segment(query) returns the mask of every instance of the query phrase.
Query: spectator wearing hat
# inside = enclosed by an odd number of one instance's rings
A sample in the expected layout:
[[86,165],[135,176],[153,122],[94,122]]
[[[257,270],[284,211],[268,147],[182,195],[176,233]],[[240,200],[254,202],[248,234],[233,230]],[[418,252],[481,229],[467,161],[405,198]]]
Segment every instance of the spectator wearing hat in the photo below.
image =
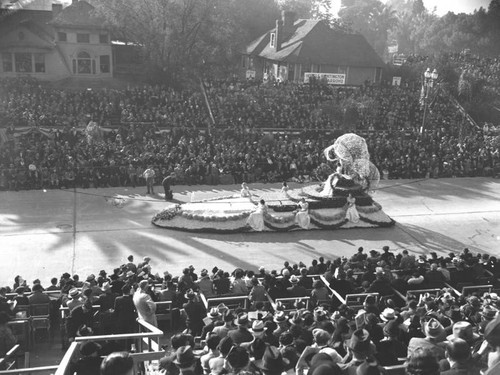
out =
[[497,309],[489,305],[485,305],[482,310],[481,313],[481,321],[479,324],[479,333],[484,333],[484,331],[487,325],[493,320],[494,320],[498,313]]
[[172,375],[177,375],[180,373],[179,369],[174,362],[176,359],[177,350],[182,347],[187,346],[194,347],[194,339],[192,335],[180,333],[172,336],[170,341],[172,348],[172,352],[166,350],[165,356],[159,360],[159,368],[166,371],[167,374]]
[[199,361],[195,356],[191,347],[187,345],[181,347],[177,349],[175,358],[173,362],[178,368],[180,375],[200,375],[204,372],[201,371],[201,365],[197,364]]
[[189,268],[185,268],[181,277],[179,278],[178,283],[178,289],[180,293],[185,293],[187,290],[192,289],[194,290],[197,287],[191,275],[191,271]]
[[339,363],[342,361],[342,357],[338,354],[336,350],[328,346],[331,336],[327,331],[317,328],[312,331],[314,342],[312,346],[318,348],[318,353],[324,353],[329,355],[334,363]]
[[423,323],[423,332],[426,338],[421,338],[415,337],[411,338],[408,347],[408,355],[411,356],[416,349],[420,347],[420,348],[427,349],[433,353],[438,360],[445,358],[445,346],[444,342],[445,336],[445,332],[443,327],[439,321],[433,318],[428,321]]
[[245,374],[245,375],[252,374],[256,373],[250,369],[250,359],[249,354],[247,350],[238,346],[236,346],[231,349],[226,358],[226,367],[228,375],[232,375]]
[[277,311],[273,317],[273,321],[276,323],[277,327],[273,332],[273,334],[277,339],[284,332],[288,331],[289,327],[288,317],[287,316],[284,311]]
[[382,269],[378,270],[377,270],[375,279],[371,284],[367,291],[369,293],[378,293],[382,296],[384,296],[394,294],[389,279],[387,279]]
[[210,278],[208,274],[208,270],[204,269],[202,269],[200,275],[200,279],[196,281],[199,291],[207,297],[213,296],[215,294],[213,282]]
[[287,291],[290,298],[294,298],[303,297],[307,296],[308,292],[307,292],[306,288],[305,288],[299,284],[299,279],[296,275],[292,275],[290,279],[292,286],[287,288]]
[[156,174],[154,168],[153,170],[153,165],[149,165],[142,175],[146,182],[147,192],[146,194],[153,194],[154,196],[154,182],[155,176]]
[[276,347],[272,346],[267,346],[264,352],[262,359],[261,365],[259,366],[262,371],[264,375],[281,375],[289,367],[290,363],[287,359],[283,358],[281,352]]
[[[480,375],[480,371],[472,360],[470,345],[464,340],[459,338],[453,337],[446,342],[446,360],[442,360],[440,363],[441,371],[440,375],[459,375],[463,374],[472,375]],[[441,363],[446,361],[446,370],[443,369],[443,365]]]
[[252,326],[250,330],[250,331],[254,337],[255,338],[263,339],[264,335],[265,328],[264,323],[262,320],[255,320],[252,322]]
[[367,358],[371,358],[375,353],[375,345],[371,341],[369,332],[364,329],[359,329],[354,331],[350,339],[347,343],[347,346],[349,354],[352,359],[348,362],[338,366],[343,370],[344,374],[348,375],[352,375],[356,374],[359,366],[365,362]]
[[205,325],[202,330],[201,337],[202,339],[206,339],[206,338],[213,330],[217,325],[221,325],[223,324],[221,320],[222,316],[220,312],[217,307],[212,307],[209,312],[208,312],[205,320],[204,321]]
[[251,284],[252,286],[249,295],[249,300],[255,305],[256,302],[263,301],[267,301],[267,296],[266,291],[264,286],[260,284],[256,276],[251,279]]
[[88,327],[94,327],[94,317],[92,303],[90,300],[86,300],[83,304],[74,308],[70,313],[66,320],[66,331],[67,335],[70,340],[76,336],[78,331],[80,327],[84,325]]
[[407,282],[408,286],[408,289],[413,289],[413,290],[421,288],[423,283],[425,282],[425,280],[424,276],[421,275],[419,271],[415,271],[412,275],[408,280]]
[[104,292],[97,299],[95,304],[100,305],[100,311],[106,311],[112,309],[113,309],[115,300],[116,299],[116,295],[112,293],[111,285],[109,281],[107,281],[102,284],[101,290]]
[[143,320],[154,326],[158,326],[156,315],[156,305],[148,293],[149,285],[147,280],[141,280],[138,285],[138,289],[136,291],[133,296],[133,301],[137,311],[139,319]]
[[194,336],[200,336],[202,332],[203,328],[205,324],[203,320],[206,317],[207,313],[205,306],[202,302],[198,300],[196,293],[192,290],[188,290],[186,293],[185,298],[189,301],[183,305],[183,309],[186,315],[186,324],[190,334]]
[[221,338],[221,339],[227,336],[228,332],[237,328],[236,327],[233,323],[234,323],[235,318],[232,312],[228,311],[223,314],[223,320],[224,324],[223,325],[214,327],[212,333],[215,334]]
[[100,367],[102,362],[102,358],[100,357],[99,352],[101,350],[101,346],[97,343],[93,341],[86,341],[81,344],[80,348],[80,352],[82,357],[77,360],[71,367],[71,374],[84,375],[94,375],[100,373]]
[[252,334],[248,329],[250,322],[247,313],[240,313],[236,319],[235,322],[237,329],[228,332],[228,335],[234,343],[235,345],[239,345],[245,342],[250,342],[255,338]]
[[76,307],[82,305],[83,305],[84,301],[80,292],[77,288],[73,288],[69,290],[68,297],[66,304],[70,312]]
[[460,321],[453,324],[452,330],[452,334],[447,336],[448,341],[455,339],[462,339],[468,343],[469,347],[477,347],[480,345],[476,345],[479,343],[480,337],[478,334],[473,331],[473,326],[468,322],[464,321]]
[[217,358],[220,354],[218,348],[221,338],[216,335],[209,335],[206,340],[206,347],[208,348],[208,352],[200,357],[200,361],[204,374],[210,374],[210,370],[209,361],[213,358]]
[[406,358],[407,354],[407,347],[399,338],[401,335],[401,331],[399,321],[395,319],[388,321],[383,328],[384,338],[377,345],[377,354],[376,356],[381,366],[388,366],[397,365],[399,362],[398,358]]
[[217,348],[219,351],[219,356],[210,359],[208,363],[211,374],[218,374],[224,371],[224,367],[226,358],[230,351],[234,348],[234,344],[231,338],[225,337],[221,339]]
[[138,317],[132,295],[131,294],[131,289],[130,285],[126,284],[122,288],[122,295],[117,297],[114,302],[114,315],[116,319],[116,326],[118,333],[122,333],[135,332],[136,322],[137,317]]

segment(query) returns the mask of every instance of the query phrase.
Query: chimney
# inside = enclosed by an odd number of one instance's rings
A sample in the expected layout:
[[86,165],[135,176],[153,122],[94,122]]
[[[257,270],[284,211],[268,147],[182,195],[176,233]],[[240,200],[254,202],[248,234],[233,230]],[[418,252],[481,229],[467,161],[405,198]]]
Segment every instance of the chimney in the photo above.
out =
[[282,15],[283,31],[282,35],[283,39],[287,38],[293,33],[294,29],[294,25],[296,18],[296,13],[292,11],[282,11]]
[[52,6],[52,17],[55,18],[56,18],[58,14],[62,11],[63,5],[59,3],[53,3]]
[[275,42],[275,50],[278,51],[281,49],[281,45],[283,38],[283,25],[282,20],[276,20]]

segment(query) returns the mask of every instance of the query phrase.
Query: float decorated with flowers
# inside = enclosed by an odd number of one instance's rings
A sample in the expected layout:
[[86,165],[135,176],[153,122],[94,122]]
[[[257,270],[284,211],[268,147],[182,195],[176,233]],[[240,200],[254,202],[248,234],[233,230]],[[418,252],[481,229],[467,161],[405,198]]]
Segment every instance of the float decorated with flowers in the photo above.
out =
[[[152,224],[165,228],[197,232],[219,232],[223,233],[240,232],[259,232],[351,228],[371,228],[392,226],[396,222],[384,213],[380,204],[374,201],[368,193],[379,181],[378,170],[370,161],[365,140],[354,134],[346,134],[336,140],[335,144],[324,150],[327,160],[336,162],[337,170],[323,183],[290,190],[285,185],[281,191],[260,196],[252,195],[244,183],[240,194],[220,197],[180,204],[171,204],[153,217]],[[332,150],[335,154],[335,158],[330,158]]]

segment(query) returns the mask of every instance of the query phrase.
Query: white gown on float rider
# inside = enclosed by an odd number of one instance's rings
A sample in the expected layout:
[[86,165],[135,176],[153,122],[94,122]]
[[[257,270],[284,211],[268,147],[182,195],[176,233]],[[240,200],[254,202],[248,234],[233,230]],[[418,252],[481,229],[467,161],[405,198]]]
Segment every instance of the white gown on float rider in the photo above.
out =
[[247,220],[247,225],[249,225],[252,229],[256,231],[260,231],[264,230],[265,226],[264,223],[264,215],[267,211],[267,206],[264,204],[263,206],[260,202],[256,208],[249,216]]
[[310,218],[309,214],[308,209],[309,206],[307,202],[299,202],[299,209],[296,214],[295,219],[295,223],[299,225],[300,227],[304,229],[308,229],[310,224]]

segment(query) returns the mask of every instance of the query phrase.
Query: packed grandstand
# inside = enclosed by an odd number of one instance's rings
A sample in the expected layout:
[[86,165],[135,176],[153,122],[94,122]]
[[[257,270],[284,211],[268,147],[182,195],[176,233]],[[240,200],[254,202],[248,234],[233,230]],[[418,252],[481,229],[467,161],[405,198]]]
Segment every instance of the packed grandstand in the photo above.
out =
[[137,318],[164,329],[171,336],[157,365],[165,374],[219,374],[223,373],[246,374],[352,374],[393,373],[424,374],[452,374],[456,368],[467,374],[477,374],[488,369],[488,356],[498,352],[500,340],[499,296],[497,291],[500,269],[497,259],[486,254],[473,254],[468,249],[440,257],[435,253],[417,256],[406,251],[395,254],[385,245],[380,251],[358,248],[350,258],[316,259],[310,264],[285,262],[282,269],[273,270],[262,267],[251,270],[188,267],[179,275],[173,275],[166,269],[152,269],[148,256],[138,262],[131,256],[113,270],[98,270],[81,278],[67,273],[52,279],[50,286],[41,284],[39,279],[29,284],[20,276],[15,277],[12,286],[1,288],[2,357],[17,338],[6,323],[11,318],[29,315],[29,306],[48,304],[51,324],[60,328],[62,347],[78,338],[80,355],[76,355],[70,367],[76,374],[93,374],[106,356],[115,351],[128,351],[135,346],[133,338],[123,342],[108,335],[106,341],[93,336],[136,332]]

